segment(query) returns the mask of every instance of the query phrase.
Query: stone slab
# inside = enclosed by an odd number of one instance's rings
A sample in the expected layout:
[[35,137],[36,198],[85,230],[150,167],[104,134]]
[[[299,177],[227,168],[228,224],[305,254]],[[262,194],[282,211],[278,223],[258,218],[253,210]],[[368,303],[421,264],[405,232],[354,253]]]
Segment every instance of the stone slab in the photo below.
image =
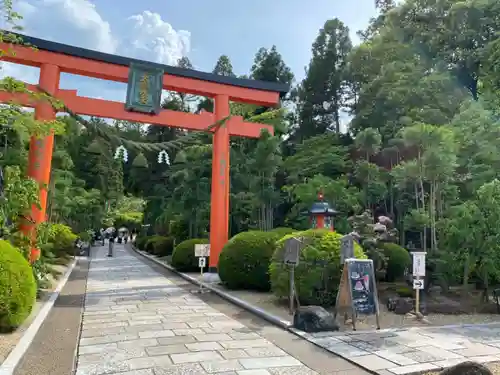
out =
[[353,362],[361,366],[362,367],[371,371],[375,371],[385,369],[393,368],[395,363],[388,360],[373,354],[369,354],[371,355],[366,355],[353,358]]
[[[86,301],[82,324],[83,328],[79,346],[79,353],[76,375],[104,375],[111,374],[134,375],[201,375],[213,374],[224,375],[315,375],[317,374],[298,360],[238,321],[215,309],[197,296],[178,286],[170,279],[160,274],[124,249],[123,245],[115,244],[114,257],[107,257],[107,247],[94,248],[87,282]],[[338,344],[342,341],[330,339],[331,344]]]

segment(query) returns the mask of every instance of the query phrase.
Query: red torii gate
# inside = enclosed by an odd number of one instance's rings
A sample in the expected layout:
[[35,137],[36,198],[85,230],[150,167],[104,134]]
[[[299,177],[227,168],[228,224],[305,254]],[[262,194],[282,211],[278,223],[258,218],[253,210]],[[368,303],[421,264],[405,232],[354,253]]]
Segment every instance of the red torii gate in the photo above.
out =
[[[288,92],[289,87],[283,84],[228,77],[137,60],[76,47],[22,35],[18,35],[27,46],[0,43],[0,49],[13,51],[1,57],[6,61],[40,68],[39,87],[52,96],[63,101],[66,107],[78,114],[201,131],[230,115],[229,101],[268,106],[274,106],[279,103],[280,97]],[[210,271],[216,272],[220,253],[228,238],[229,210],[229,136],[258,138],[264,128],[273,134],[273,126],[244,122],[241,116],[232,116],[222,125],[213,129],[213,141],[210,228]],[[129,82],[127,106],[136,93],[141,97],[141,104],[145,96],[158,104],[162,89],[214,98],[214,113],[193,114],[155,108],[146,113],[132,112],[126,109],[125,103],[79,96],[76,90],[59,89],[60,76],[62,72],[119,82]],[[31,217],[35,226],[45,221],[47,201],[47,192],[50,176],[54,134],[41,139],[32,139],[30,143],[28,175],[40,183],[40,209],[32,207]],[[16,102],[24,106],[35,108],[35,119],[43,121],[55,120],[56,111],[48,101],[36,101],[24,94],[0,93],[0,103]],[[132,69],[134,65],[146,67],[146,75],[154,81],[155,70],[157,74],[159,93],[149,93],[150,85],[147,93],[136,91],[144,89],[144,78],[136,82],[141,88],[131,88],[133,76]],[[33,250],[32,259],[37,259],[39,251]],[[38,90],[37,86],[27,85],[34,91]],[[36,50],[28,46],[36,46]]]

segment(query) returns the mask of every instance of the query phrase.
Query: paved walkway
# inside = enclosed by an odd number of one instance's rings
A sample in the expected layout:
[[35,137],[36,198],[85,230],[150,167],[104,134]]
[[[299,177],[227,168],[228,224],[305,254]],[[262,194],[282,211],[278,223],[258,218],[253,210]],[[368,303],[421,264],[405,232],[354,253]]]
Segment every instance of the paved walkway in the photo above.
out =
[[475,325],[390,329],[361,333],[351,332],[335,333],[301,334],[306,338],[329,351],[353,362],[366,369],[385,375],[399,375],[417,372],[439,370],[466,361],[473,361],[483,363],[500,362],[500,322],[481,325]]
[[[142,260],[125,250],[122,245],[116,245],[115,257],[107,258],[107,247],[95,248],[89,271],[81,336],[79,341],[78,360],[76,375],[204,375],[208,374],[231,375],[263,375],[364,374],[361,369],[347,366],[332,354],[322,360],[318,357],[329,352],[347,359],[368,370],[384,375],[400,375],[418,372],[435,371],[468,360],[484,363],[500,361],[500,323],[467,326],[389,329],[370,332],[357,332],[302,334],[305,338],[328,351],[323,354],[311,351],[311,345],[298,338],[294,348],[278,340],[269,341],[269,336],[264,330],[260,332],[242,324],[241,316],[233,315],[208,299],[191,293],[175,276],[166,276],[157,272]],[[314,366],[317,361],[329,363],[330,359],[334,364],[323,370]],[[294,341],[292,336],[284,341]],[[307,367],[302,361],[316,370]]]
[[244,325],[213,308],[199,298],[180,287],[167,277],[159,274],[139,259],[126,251],[121,245],[117,245],[114,258],[106,258],[107,248],[95,248],[89,271],[85,307],[79,349],[76,375],[118,374],[123,375],[199,375],[208,374],[231,375],[308,375],[317,374],[295,358]]

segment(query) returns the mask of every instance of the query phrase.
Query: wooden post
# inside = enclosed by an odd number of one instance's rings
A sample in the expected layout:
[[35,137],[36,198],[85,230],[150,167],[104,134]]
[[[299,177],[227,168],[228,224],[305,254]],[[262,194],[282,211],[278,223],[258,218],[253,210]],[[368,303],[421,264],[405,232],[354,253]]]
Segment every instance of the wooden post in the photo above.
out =
[[[415,304],[415,312],[418,318],[419,311],[420,299],[420,289],[418,288],[416,289]],[[416,278],[417,282],[421,281],[420,280],[420,278],[418,275]]]

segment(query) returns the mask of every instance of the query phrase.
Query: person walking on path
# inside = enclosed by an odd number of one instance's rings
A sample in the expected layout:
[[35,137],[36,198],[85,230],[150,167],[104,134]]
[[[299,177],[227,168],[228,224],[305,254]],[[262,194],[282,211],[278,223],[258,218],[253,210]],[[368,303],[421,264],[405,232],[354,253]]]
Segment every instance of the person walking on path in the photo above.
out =
[[112,257],[113,255],[113,251],[115,239],[115,233],[112,233],[109,239],[108,252],[108,257]]

